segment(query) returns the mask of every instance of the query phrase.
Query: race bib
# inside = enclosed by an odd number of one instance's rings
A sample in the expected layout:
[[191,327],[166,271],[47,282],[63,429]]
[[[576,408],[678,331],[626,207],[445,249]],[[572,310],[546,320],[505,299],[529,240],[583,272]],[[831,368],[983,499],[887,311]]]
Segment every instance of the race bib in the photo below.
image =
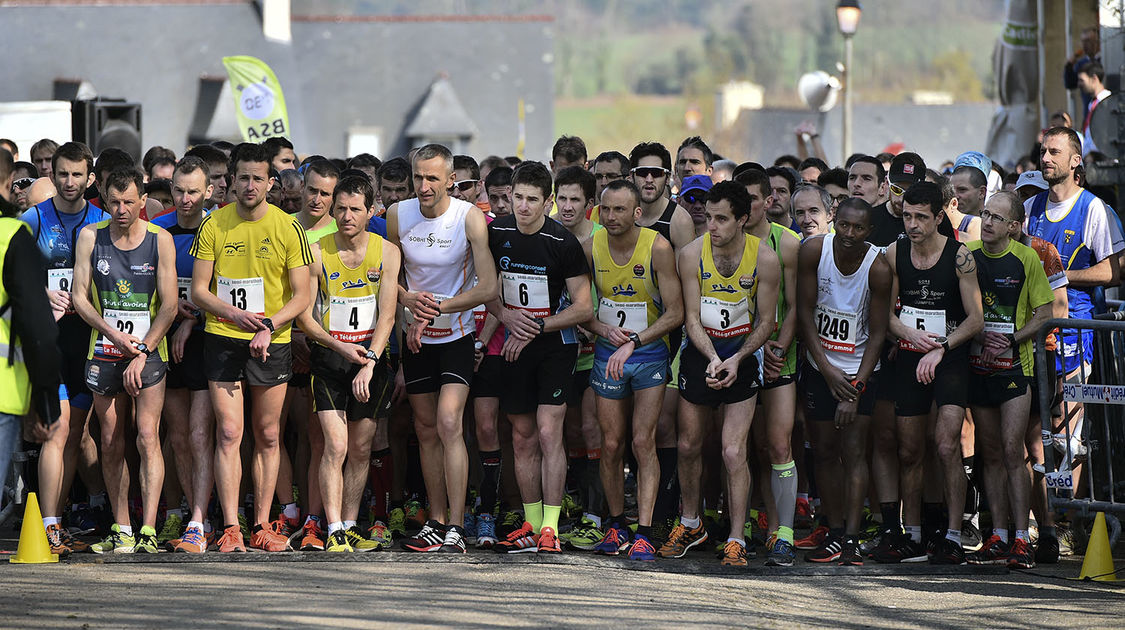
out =
[[487,318],[488,312],[484,305],[480,305],[473,309],[474,325],[476,330],[479,331],[482,329]]
[[[437,316],[423,331],[422,336],[431,339],[436,339],[448,337],[452,335],[452,318],[450,313],[444,313]],[[404,307],[405,317],[402,324],[404,333],[414,321],[414,315],[409,309]],[[446,296],[432,293],[433,299],[439,302],[449,299],[450,296]]]
[[[143,340],[150,327],[150,313],[146,311],[128,311],[112,309],[106,309],[102,315],[107,324],[122,333]],[[100,340],[100,354],[113,358],[120,358],[124,356],[117,347],[103,335]]]
[[618,302],[602,297],[599,302],[598,315],[598,320],[607,325],[626,329],[638,334],[648,327],[647,303],[641,302]]
[[372,338],[377,319],[377,296],[373,295],[355,297],[331,297],[329,304],[329,334],[334,338],[340,341],[350,343],[360,343],[367,342]]
[[502,291],[505,307],[512,309],[523,310],[532,316],[542,318],[551,315],[550,308],[549,290],[546,276],[516,273],[506,271],[501,273],[502,285]]
[[[974,340],[970,345],[970,366],[980,369],[991,371],[1011,369],[1014,363],[1014,349],[1010,347],[990,361],[985,361],[982,356],[983,346]],[[984,331],[1008,335],[1014,334],[1015,328],[1014,324],[1009,322],[994,322],[984,321]]]
[[[944,310],[931,310],[921,309],[909,306],[903,306],[899,316],[900,320],[906,327],[922,331],[930,332],[940,336],[946,336],[946,315]],[[916,352],[924,351],[905,340],[899,339],[899,348]]]
[[[68,292],[72,291],[73,281],[73,268],[57,268],[55,269],[48,269],[47,276],[47,288],[51,290]],[[66,313],[74,313],[73,306],[67,308]]]
[[840,311],[823,305],[819,303],[816,308],[816,318],[815,322],[819,339],[822,346],[826,351],[850,354],[855,354],[858,325],[858,314]]
[[749,334],[751,329],[750,325],[748,301],[745,297],[737,302],[728,302],[712,297],[700,297],[700,318],[705,331],[710,337],[719,338],[727,338]]
[[264,280],[260,277],[233,279],[218,276],[216,282],[216,292],[220,300],[237,308],[254,314],[265,315],[264,296]]
[[180,300],[191,301],[190,292],[192,278],[177,277],[178,296]]

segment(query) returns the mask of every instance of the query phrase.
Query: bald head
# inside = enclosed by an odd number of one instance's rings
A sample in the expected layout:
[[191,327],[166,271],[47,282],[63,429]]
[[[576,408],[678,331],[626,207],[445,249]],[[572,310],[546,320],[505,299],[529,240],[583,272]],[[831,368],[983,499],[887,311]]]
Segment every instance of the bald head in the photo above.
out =
[[28,207],[34,206],[55,196],[57,192],[55,186],[48,177],[40,177],[29,187],[27,197]]

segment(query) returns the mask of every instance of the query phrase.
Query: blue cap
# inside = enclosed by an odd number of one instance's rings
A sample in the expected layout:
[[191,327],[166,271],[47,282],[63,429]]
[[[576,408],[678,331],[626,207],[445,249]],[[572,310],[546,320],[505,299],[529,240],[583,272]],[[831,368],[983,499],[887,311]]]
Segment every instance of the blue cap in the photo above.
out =
[[706,192],[713,188],[713,183],[709,175],[693,175],[685,178],[682,185],[679,193],[681,197],[690,191],[695,190]]
[[990,158],[982,153],[975,151],[968,151],[958,156],[954,162],[954,170],[962,166],[969,166],[978,169],[987,179],[992,169],[992,162]]

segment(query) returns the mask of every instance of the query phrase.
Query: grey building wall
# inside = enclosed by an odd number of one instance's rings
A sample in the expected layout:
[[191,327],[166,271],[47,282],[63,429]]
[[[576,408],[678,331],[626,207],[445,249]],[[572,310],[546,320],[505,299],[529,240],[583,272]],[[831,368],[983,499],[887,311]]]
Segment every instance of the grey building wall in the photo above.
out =
[[[226,76],[220,58],[231,55],[252,55],[270,64],[282,85],[289,110],[293,141],[299,152],[343,156],[347,129],[354,126],[382,127],[384,153],[391,156],[408,148],[400,135],[438,73],[447,73],[480,132],[469,147],[472,155],[514,154],[518,142],[517,102],[522,96],[528,106],[525,155],[545,160],[553,142],[553,76],[551,22],[537,20],[483,21],[305,21],[299,17],[293,21],[293,44],[266,42],[255,7],[245,4],[128,6],[0,7],[0,39],[13,54],[0,79],[0,101],[50,100],[55,78],[78,78],[90,81],[102,96],[123,98],[143,103],[143,141],[146,146],[159,144],[183,151],[202,75]],[[219,105],[234,108],[233,100]]]

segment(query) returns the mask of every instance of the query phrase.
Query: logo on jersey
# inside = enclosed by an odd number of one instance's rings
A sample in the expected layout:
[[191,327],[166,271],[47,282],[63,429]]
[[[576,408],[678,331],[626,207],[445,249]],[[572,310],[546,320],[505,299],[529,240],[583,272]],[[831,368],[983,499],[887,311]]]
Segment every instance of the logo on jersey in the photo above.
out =
[[501,270],[508,270],[511,262],[509,256],[504,256],[499,259],[499,266]]
[[408,235],[407,240],[412,243],[425,244],[426,247],[432,247],[436,245],[443,248],[452,245],[452,239],[440,238],[436,237],[432,232],[424,236]]
[[138,275],[151,275],[155,272],[155,267],[147,262],[140,265],[136,265],[130,266],[130,271],[131,271]]
[[339,272],[334,271],[329,275],[329,279],[332,280],[338,279],[340,275]]
[[612,292],[612,296],[635,296],[637,292],[630,283],[628,286],[617,285],[613,287]]
[[643,265],[638,264],[633,266],[633,271],[634,275],[638,277],[643,277],[645,269]]
[[122,295],[126,295],[130,294],[132,288],[131,284],[128,280],[122,279],[116,281],[116,291]]
[[366,282],[360,279],[358,280],[350,281],[346,281],[342,283],[342,289],[355,289],[362,288],[367,286]]
[[1075,234],[1075,231],[1071,230],[1064,230],[1064,244],[1070,244],[1072,238]]
[[739,285],[741,288],[749,290],[754,286],[755,280],[755,274],[749,274],[739,277]]
[[97,270],[103,275],[108,275],[110,271],[110,264],[108,260],[103,258],[104,259],[99,259],[96,265]]
[[991,307],[995,305],[997,299],[994,293],[990,291],[986,291],[982,293],[982,302],[984,306]]
[[701,278],[702,280],[706,280],[710,279],[712,276],[711,272],[704,271],[702,272],[701,273]]
[[260,242],[255,255],[259,258],[271,258],[271,249],[272,243],[269,237],[265,237]]
[[510,241],[505,241],[505,242],[502,246],[502,248],[511,248]]
[[724,284],[719,284],[712,284],[710,291],[712,292],[725,293],[729,293],[734,294],[738,292],[732,285]]
[[245,243],[240,241],[233,243],[228,243],[224,245],[224,254],[229,255],[241,255],[245,253]]
[[374,268],[369,268],[366,272],[366,276],[368,280],[373,283],[380,281],[381,275],[381,269],[372,267]]

